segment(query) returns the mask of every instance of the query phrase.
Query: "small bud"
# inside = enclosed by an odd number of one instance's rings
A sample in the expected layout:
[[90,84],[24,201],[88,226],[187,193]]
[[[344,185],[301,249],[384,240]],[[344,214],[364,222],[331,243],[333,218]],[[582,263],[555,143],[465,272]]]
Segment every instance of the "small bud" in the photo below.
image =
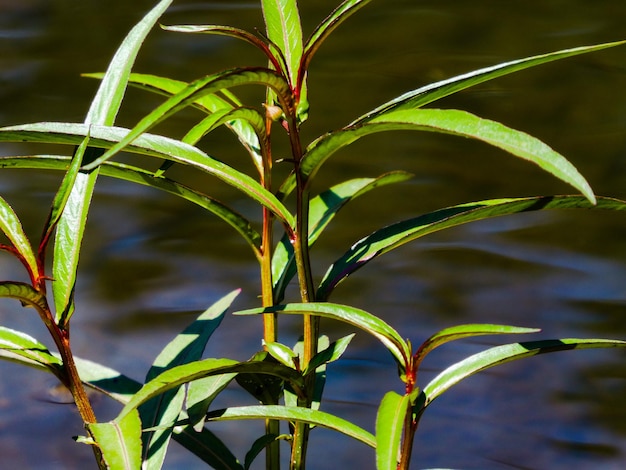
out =
[[283,112],[281,108],[279,106],[273,105],[269,105],[265,103],[262,105],[264,106],[266,110],[266,114],[272,121],[276,121],[280,120],[283,116]]

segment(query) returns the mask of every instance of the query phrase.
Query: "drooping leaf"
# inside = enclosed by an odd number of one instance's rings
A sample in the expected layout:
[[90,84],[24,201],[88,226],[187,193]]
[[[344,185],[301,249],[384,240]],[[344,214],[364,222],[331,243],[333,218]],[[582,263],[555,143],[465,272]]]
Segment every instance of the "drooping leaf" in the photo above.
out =
[[410,399],[409,395],[402,396],[392,391],[386,393],[382,400],[378,410],[376,421],[376,466],[377,470],[397,470],[399,450],[406,414],[410,406]]
[[232,453],[216,435],[204,427],[199,431],[194,430],[191,426],[181,426],[174,429],[174,439],[215,470],[243,470],[243,467]]
[[[238,290],[232,292],[215,303],[171,341],[166,346],[157,357],[146,375],[146,382],[150,381],[163,371],[168,370],[176,366],[198,360],[201,356],[208,340],[221,322],[226,312],[238,294]],[[185,398],[185,390],[181,387],[162,394],[147,402],[139,408],[142,423],[145,428],[159,428],[154,431],[147,431],[142,434],[142,457],[145,469],[161,469],[172,432],[171,428],[160,429],[164,426],[173,425],[181,413]]]
[[111,470],[136,470],[141,468],[141,423],[138,412],[133,411],[120,419],[106,423],[97,423],[87,424],[87,427],[99,446],[107,466]]
[[360,117],[350,125],[355,126],[388,112],[403,109],[415,109],[460,91],[496,78],[539,65],[573,56],[596,51],[625,44],[626,40],[595,45],[573,48],[516,60],[477,70],[419,88],[402,95],[384,104]]
[[26,307],[33,307],[41,311],[46,311],[48,308],[46,297],[42,293],[38,291],[29,284],[20,282],[1,281],[0,284],[0,297],[14,298],[18,300]]
[[[349,202],[373,189],[389,184],[403,182],[412,177],[410,173],[398,171],[384,174],[376,178],[364,178],[352,179],[336,185],[316,196],[309,202],[309,247],[313,245],[324,230],[342,208]],[[272,277],[274,281],[275,298],[278,303],[284,298],[285,289],[296,273],[295,260],[293,247],[286,234],[278,244],[274,252],[272,262]]]
[[548,196],[544,197],[518,198],[489,200],[449,207],[427,214],[393,224],[377,231],[355,243],[343,256],[333,263],[325,275],[317,292],[317,301],[327,299],[337,284],[375,258],[395,248],[428,234],[447,228],[470,222],[498,216],[530,211],[549,209],[563,209],[582,208],[591,209],[626,210],[626,201],[610,198],[599,197],[595,206],[582,196]]
[[497,122],[480,118],[467,112],[456,110],[426,109],[390,111],[371,119],[366,123],[350,127],[324,135],[309,146],[302,161],[301,170],[303,175],[310,178],[317,172],[321,165],[325,161],[335,152],[363,136],[377,132],[396,130],[414,130],[445,133],[479,140],[502,149],[511,154],[536,164],[544,170],[576,188],[591,201],[595,202],[593,192],[584,178],[567,159],[539,140],[527,134],[507,127]]
[[60,375],[62,363],[60,359],[52,354],[45,345],[25,333],[0,326],[0,358],[9,360],[33,367],[43,368],[58,376]]
[[33,249],[24,231],[21,223],[17,215],[7,201],[0,197],[0,229],[10,241],[24,267],[26,268],[33,283],[37,282],[41,275]]
[[[146,74],[132,73],[129,79],[129,84],[136,87],[167,96],[175,95],[188,85],[188,83],[168,78]],[[244,120],[236,120],[226,123],[226,126],[234,132],[243,146],[251,156],[253,161],[259,172],[262,172],[262,158],[260,152],[260,144],[255,131],[250,124],[250,123]],[[210,94],[199,98],[191,105],[207,113],[214,113],[223,110],[232,110],[243,104],[230,93],[220,89],[220,93],[225,95],[226,99],[221,97],[216,94]],[[102,74],[97,74],[85,74],[84,76],[96,78],[101,78]]]
[[[53,288],[56,319],[59,324],[68,322],[73,312],[73,295],[80,250],[91,199],[98,174],[98,170],[89,172],[81,172],[77,174],[73,185],[65,202],[65,208],[58,222],[55,240],[53,264]],[[85,119],[85,124],[112,125],[119,110],[125,92],[130,71],[140,48],[147,35],[158,19],[172,2],[172,0],[162,0],[132,28],[116,52],[110,63]],[[95,160],[99,155],[99,150],[87,149],[83,161]]]
[[427,384],[418,398],[416,405],[416,410],[421,413],[431,402],[460,381],[472,375],[485,369],[509,362],[545,353],[578,349],[601,348],[626,347],[626,341],[602,339],[585,339],[567,338],[569,339],[546,340],[508,344],[494,347],[473,355],[447,368]]
[[229,70],[193,81],[179,92],[171,97],[141,120],[121,141],[108,150],[105,154],[84,166],[85,170],[90,170],[105,162],[133,142],[142,134],[180,110],[192,105],[201,97],[212,94],[226,88],[244,85],[260,84],[271,88],[276,91],[283,107],[287,109],[292,109],[294,105],[291,99],[291,93],[289,85],[282,76],[266,68],[257,67],[246,68]]
[[374,336],[381,341],[390,352],[403,370],[407,366],[411,353],[408,345],[394,329],[381,319],[363,310],[349,306],[324,302],[312,302],[310,303],[294,303],[234,312],[233,315],[244,315],[268,313],[291,314],[311,314],[323,317],[332,318],[355,326]]
[[376,444],[374,436],[370,433],[357,426],[352,423],[330,414],[316,410],[303,407],[288,407],[277,405],[259,405],[257,406],[251,406],[235,407],[211,412],[208,417],[208,420],[218,421],[229,420],[254,419],[275,419],[302,422],[323,427],[340,432],[359,441],[364,443],[369,446],[375,448]]
[[[196,169],[211,174],[246,194],[273,212],[278,219],[293,227],[293,217],[283,204],[271,193],[263,188],[259,183],[250,177],[219,161],[214,159],[197,148],[173,139],[157,135],[143,134],[135,140],[133,144],[124,149],[128,151],[170,160],[179,163],[192,166]],[[88,126],[80,124],[64,123],[38,123],[25,125],[0,128],[0,141],[17,141],[40,142],[78,145],[89,131],[90,139],[90,145],[96,147],[109,148],[127,136],[129,131],[123,128],[108,126]]]
[[487,335],[502,334],[522,334],[535,333],[542,330],[535,328],[528,328],[505,325],[491,324],[465,324],[446,328],[429,337],[420,347],[416,353],[414,362],[418,366],[421,361],[426,357],[426,355],[436,348],[446,343],[464,338]]

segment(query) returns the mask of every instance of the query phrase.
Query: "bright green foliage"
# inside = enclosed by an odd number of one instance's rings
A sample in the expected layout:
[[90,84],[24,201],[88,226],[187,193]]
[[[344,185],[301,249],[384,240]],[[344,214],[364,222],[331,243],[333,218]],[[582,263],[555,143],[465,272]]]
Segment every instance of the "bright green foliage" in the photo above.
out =
[[[18,258],[31,280],[0,281],[0,295],[34,308],[48,330],[60,354],[52,353],[43,343],[23,333],[0,326],[0,357],[52,373],[70,390],[89,434],[79,440],[92,445],[100,469],[161,469],[172,438],[210,466],[219,470],[243,470],[264,453],[266,469],[281,468],[281,447],[290,447],[290,469],[305,468],[309,433],[317,426],[335,430],[375,449],[378,470],[408,469],[419,420],[431,402],[462,380],[485,369],[543,353],[575,349],[625,347],[626,341],[605,339],[561,339],[507,344],[489,348],[451,365],[423,387],[418,372],[429,352],[447,343],[481,335],[530,334],[539,329],[489,324],[456,325],[432,334],[418,348],[378,315],[355,307],[327,302],[335,287],[359,269],[388,252],[431,233],[470,222],[529,211],[563,209],[626,210],[626,201],[595,195],[586,180],[567,159],[533,136],[461,110],[425,108],[428,104],[481,83],[548,62],[621,45],[626,41],[563,50],[495,65],[418,88],[378,106],[345,126],[305,143],[300,130],[309,113],[307,76],[313,57],[333,31],[371,0],[345,0],[304,39],[297,0],[261,0],[265,34],[222,25],[179,25],[162,27],[169,32],[222,35],[245,42],[259,51],[267,64],[217,71],[189,82],[130,71],[143,42],[172,1],[162,0],[134,27],[117,51],[105,73],[86,74],[102,81],[83,123],[45,122],[0,128],[0,142],[25,142],[67,145],[68,151],[62,154],[0,157],[0,167],[59,171],[65,174],[53,201],[36,251],[25,234],[18,216],[0,196],[0,229],[9,242],[0,248]],[[230,225],[251,249],[259,267],[261,301],[257,307],[234,313],[262,317],[261,348],[252,358],[203,358],[205,346],[232,305],[238,290],[220,299],[162,349],[147,372],[144,385],[102,364],[74,357],[69,342],[69,325],[77,309],[73,300],[83,236],[98,175],[148,186],[191,202]],[[329,267],[316,287],[310,248],[352,200],[383,185],[403,183],[412,176],[403,170],[372,177],[352,178],[321,189],[312,184],[324,163],[344,147],[369,134],[402,130],[441,133],[478,140],[531,163],[577,190],[581,194],[499,199],[458,204],[383,226],[355,243]],[[374,336],[392,354],[389,366],[400,378],[382,398],[375,422],[375,435],[344,419],[322,411],[327,369],[349,349],[354,333],[332,341],[321,332],[320,319],[324,317]],[[215,177],[241,192],[259,209],[260,224],[206,193],[207,188],[190,187],[170,177],[168,170],[173,164]],[[198,147],[207,134],[223,126],[231,130],[254,164],[252,176],[211,156]],[[214,420],[262,420],[266,430],[252,441],[242,461],[210,429]],[[113,125],[128,85],[165,97],[163,102],[129,129]],[[180,139],[147,132],[189,107],[204,114]],[[114,421],[98,423],[84,387],[91,387],[124,405]],[[274,173],[273,133],[285,132],[291,154],[282,160],[292,171],[280,182]],[[240,386],[260,404],[214,409],[215,400],[226,388]],[[283,314],[298,315],[302,321],[302,336],[292,348],[280,339]],[[266,103],[245,104],[231,90],[242,85],[260,87],[266,92]],[[121,150],[156,159],[160,167],[134,166],[114,161]],[[47,244],[54,238],[53,263],[47,263]],[[288,287],[296,283],[294,300]],[[51,283],[53,300],[47,295]]]

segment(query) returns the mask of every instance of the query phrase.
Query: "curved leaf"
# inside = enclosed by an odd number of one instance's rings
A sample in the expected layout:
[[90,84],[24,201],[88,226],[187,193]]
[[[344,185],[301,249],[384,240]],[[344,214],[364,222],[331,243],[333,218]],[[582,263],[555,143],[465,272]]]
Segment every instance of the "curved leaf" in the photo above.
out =
[[[138,88],[167,96],[173,95],[179,92],[186,87],[188,83],[168,78],[148,74],[132,73],[129,79],[129,84]],[[259,172],[262,172],[262,158],[260,152],[260,144],[255,131],[247,121],[241,120],[237,120],[226,123],[226,126],[237,135],[238,139],[251,156],[253,161]],[[220,90],[220,93],[227,95],[227,100],[215,94],[210,94],[199,98],[193,102],[193,106],[207,113],[214,113],[226,109],[231,110],[243,105],[230,93],[226,94],[226,90]],[[94,73],[90,74],[83,74],[83,76],[95,78],[101,78],[103,74]]]
[[296,303],[234,312],[233,315],[246,315],[268,313],[291,314],[311,314],[323,317],[332,318],[355,326],[378,338],[391,353],[403,370],[407,367],[411,353],[409,346],[394,329],[381,319],[363,310],[349,306],[324,302],[313,302],[309,303]]
[[399,222],[381,229],[358,241],[331,266],[324,276],[317,293],[317,300],[325,300],[339,283],[352,273],[362,267],[373,259],[397,247],[428,234],[447,228],[478,220],[522,212],[549,209],[593,208],[626,211],[626,201],[609,198],[599,197],[595,206],[582,196],[547,196],[539,197],[489,200],[449,207],[411,219]]
[[282,104],[285,109],[292,109],[294,105],[291,99],[291,91],[289,85],[283,77],[267,68],[255,67],[229,70],[193,81],[179,92],[171,97],[141,120],[123,139],[108,150],[105,154],[83,167],[87,170],[94,169],[133,142],[142,134],[183,108],[190,106],[201,97],[217,92],[224,88],[245,85],[258,84],[270,87],[276,92]]
[[[313,245],[326,227],[345,204],[371,190],[384,185],[405,181],[414,176],[409,173],[398,171],[384,174],[376,178],[362,178],[349,180],[334,186],[311,199],[309,206],[309,247]],[[288,235],[285,235],[276,247],[272,261],[272,277],[274,281],[275,298],[277,303],[284,297],[285,289],[296,273],[294,251]]]
[[379,407],[376,420],[376,466],[377,470],[396,470],[398,465],[398,455],[406,414],[410,406],[410,396],[406,395],[402,396],[394,392],[387,392],[383,398]]
[[528,328],[505,325],[489,324],[466,324],[464,325],[458,325],[441,330],[427,339],[419,348],[414,357],[414,367],[418,367],[421,362],[426,356],[429,353],[436,348],[446,343],[464,338],[487,335],[502,334],[520,334],[535,333],[542,330],[535,328]]
[[222,410],[217,410],[210,413],[207,419],[216,421],[250,419],[276,419],[302,422],[323,427],[340,432],[346,435],[366,444],[371,447],[376,448],[376,442],[374,436],[370,433],[355,425],[331,414],[303,407],[288,407],[277,405],[259,405],[257,406],[251,406],[235,407]]
[[19,259],[23,263],[29,274],[31,279],[35,284],[41,276],[35,255],[27,236],[24,231],[21,223],[18,217],[6,200],[0,197],[0,229],[9,240],[15,249]]
[[494,366],[521,359],[539,354],[577,349],[626,347],[626,341],[602,339],[582,339],[568,338],[570,339],[547,340],[517,343],[497,346],[473,355],[447,368],[431,381],[423,390],[416,403],[417,408],[420,413],[435,399],[460,381],[478,372]]
[[60,376],[62,363],[60,359],[52,354],[45,345],[25,333],[0,326],[0,357],[31,366],[39,366],[44,368],[56,375]]
[[106,423],[92,423],[86,425],[101,451],[108,469],[113,470],[136,470],[141,468],[141,423],[138,413],[135,411],[126,415],[121,419]]
[[280,364],[259,361],[239,362],[228,359],[206,359],[178,366],[168,370],[162,373],[146,384],[131,398],[116,419],[120,419],[126,414],[152,398],[158,395],[188,382],[210,376],[235,373],[251,373],[272,375],[287,381],[294,387],[302,387],[302,379],[299,373]]
[[502,149],[511,154],[535,163],[541,168],[576,188],[591,201],[595,202],[594,194],[586,181],[569,161],[539,140],[525,133],[507,127],[497,122],[480,118],[467,112],[456,110],[426,109],[388,111],[362,125],[348,127],[321,137],[309,147],[302,161],[302,174],[309,179],[316,173],[321,165],[336,151],[363,136],[377,132],[393,130],[415,130],[446,133],[476,139]]
[[[133,144],[125,148],[126,151],[167,159],[183,164],[192,166],[197,169],[212,175],[243,192],[270,210],[282,221],[288,225],[293,227],[293,217],[283,204],[270,192],[263,188],[260,184],[250,177],[215,159],[195,147],[167,137],[149,134],[143,134],[135,140]],[[25,125],[0,128],[0,141],[17,141],[40,142],[78,145],[89,131],[91,146],[109,148],[113,146],[128,135],[128,129],[110,126],[87,126],[83,124],[63,123],[38,123]]]
[[46,311],[48,308],[46,297],[42,293],[38,291],[29,284],[20,282],[1,281],[0,284],[0,297],[5,297],[17,299],[25,306],[33,307],[41,311]]
[[477,70],[425,86],[409,92],[386,103],[360,117],[349,125],[353,126],[361,124],[390,111],[404,109],[412,109],[420,107],[460,91],[490,80],[538,65],[581,54],[592,52],[625,44],[626,40],[595,45],[573,48],[516,60]]

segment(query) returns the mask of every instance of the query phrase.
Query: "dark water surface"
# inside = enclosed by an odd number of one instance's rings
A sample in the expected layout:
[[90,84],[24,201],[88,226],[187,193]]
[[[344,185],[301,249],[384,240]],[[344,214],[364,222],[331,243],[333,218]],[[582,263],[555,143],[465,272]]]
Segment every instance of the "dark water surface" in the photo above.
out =
[[[626,224],[623,213],[577,212],[528,213],[457,228],[404,247],[365,268],[338,288],[332,301],[355,305],[380,315],[416,344],[445,326],[462,323],[495,322],[543,328],[538,338],[588,336],[626,338]],[[187,203],[155,191],[101,178],[88,225],[76,295],[78,310],[73,320],[73,343],[78,356],[100,361],[141,381],[153,358],[173,335],[216,299],[239,286],[244,289],[235,307],[253,307],[259,290],[254,257],[230,228]],[[387,99],[427,83],[500,62],[552,50],[626,38],[626,4],[622,1],[375,1],[338,30],[316,56],[310,76],[311,117],[304,129],[308,139],[343,125]],[[522,361],[475,376],[442,397],[425,413],[414,451],[414,468],[517,469],[626,468],[626,357],[621,350],[571,352]],[[314,248],[316,276],[356,240],[380,226],[444,206],[480,199],[570,192],[568,187],[527,164],[481,144],[446,136],[404,132],[368,138],[335,156],[321,171],[318,189],[349,177],[371,176],[400,168],[417,174],[414,180],[366,195],[337,219]],[[153,5],[153,1],[0,0],[0,126],[43,120],[82,122],[98,83],[79,76],[81,72],[102,71],[129,28]],[[566,60],[495,81],[441,102],[437,106],[462,108],[536,135],[570,158],[599,194],[626,198],[626,48]],[[75,410],[54,392],[55,381],[45,374],[8,363],[0,363],[0,468],[43,469],[94,468],[91,452],[70,439],[83,432]],[[372,430],[377,404],[387,390],[401,390],[391,359],[378,343],[359,333],[343,360],[329,368],[326,409]],[[150,36],[134,70],[187,80],[231,66],[263,63],[263,58],[251,47],[223,37],[191,36],[158,31]],[[0,191],[23,219],[27,231],[36,241],[61,175],[1,170]],[[261,27],[261,15],[255,1],[177,1],[162,22],[219,23],[246,28]],[[373,451],[338,435],[316,429],[311,438],[310,468],[373,468]],[[207,356],[245,359],[260,347],[258,320],[228,317],[208,348]],[[423,383],[447,365],[498,341],[487,338],[452,344],[428,357]],[[51,345],[35,314],[8,300],[0,303],[0,324],[24,331]],[[260,428],[258,423],[228,423],[214,428],[242,457]],[[209,153],[245,170],[250,166],[228,133],[218,133],[203,144]],[[130,126],[160,101],[133,89],[117,123]],[[307,32],[335,5],[334,1],[301,1],[301,11]],[[251,206],[235,192],[207,178],[207,192],[252,215]],[[203,468],[198,461],[173,444],[166,468]],[[199,116],[189,111],[159,130],[180,137]],[[0,260],[1,279],[23,278],[21,268],[6,255]],[[58,149],[2,144],[2,155],[53,152]],[[104,420],[114,416],[119,406],[96,398],[97,415]],[[285,343],[298,337],[298,322],[285,320]],[[322,328],[334,339],[350,330],[327,321]],[[246,403],[246,396],[233,388],[220,403]],[[257,89],[240,91],[255,106],[264,99]],[[193,175],[173,172],[174,176],[196,183]]]

